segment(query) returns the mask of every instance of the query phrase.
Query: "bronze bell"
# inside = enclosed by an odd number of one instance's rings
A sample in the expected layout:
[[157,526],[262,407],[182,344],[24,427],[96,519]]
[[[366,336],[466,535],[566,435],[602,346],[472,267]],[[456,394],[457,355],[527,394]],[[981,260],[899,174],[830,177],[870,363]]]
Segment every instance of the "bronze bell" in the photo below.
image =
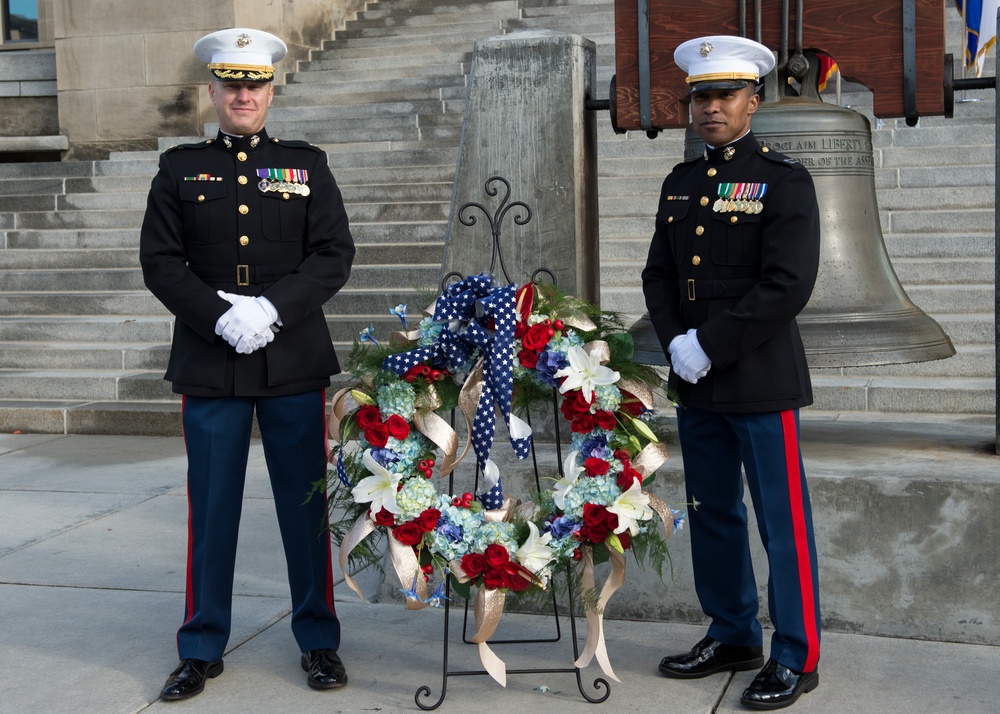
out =
[[[860,366],[925,361],[946,358],[956,354],[950,340],[937,323],[910,302],[891,265],[882,235],[875,189],[871,130],[869,120],[859,113],[806,96],[781,96],[761,102],[751,123],[754,134],[762,143],[799,161],[809,170],[815,183],[821,217],[821,247],[818,277],[810,302],[797,319],[810,367],[817,368]],[[666,364],[665,356],[646,314],[629,329],[635,341],[637,361],[653,364]],[[685,159],[701,156],[705,146],[689,125],[686,136]]]

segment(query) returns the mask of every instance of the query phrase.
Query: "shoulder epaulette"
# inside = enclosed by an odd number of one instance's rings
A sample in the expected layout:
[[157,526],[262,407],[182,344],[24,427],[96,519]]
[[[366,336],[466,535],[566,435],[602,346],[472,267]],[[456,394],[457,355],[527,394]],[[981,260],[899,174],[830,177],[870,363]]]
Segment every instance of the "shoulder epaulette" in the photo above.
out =
[[770,161],[788,166],[792,168],[802,167],[800,163],[793,158],[762,145],[758,147],[757,154]]
[[271,137],[270,140],[272,143],[283,147],[302,148],[322,153],[323,151],[320,147],[302,140],[290,140],[280,139],[277,137]]
[[170,147],[163,153],[167,153],[183,149],[201,149],[205,148],[214,142],[214,139],[207,139],[203,141],[195,143],[181,144]]

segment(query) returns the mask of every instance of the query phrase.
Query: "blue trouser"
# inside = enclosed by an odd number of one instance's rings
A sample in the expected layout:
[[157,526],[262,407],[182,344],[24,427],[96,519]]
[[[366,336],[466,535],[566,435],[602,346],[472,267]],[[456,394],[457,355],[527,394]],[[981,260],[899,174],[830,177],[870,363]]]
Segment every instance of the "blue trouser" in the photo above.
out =
[[708,636],[733,646],[756,646],[762,644],[757,588],[751,560],[741,465],[745,471],[759,531],[769,562],[768,601],[770,619],[775,629],[771,642],[770,657],[796,671],[812,671],[818,662],[820,640],[818,575],[810,504],[798,438],[798,411],[747,413],[718,413],[678,407],[678,424],[688,500],[696,499],[700,505],[690,512],[691,543],[695,585],[702,608],[711,619]]
[[237,543],[253,415],[256,411],[286,559],[292,604],[292,630],[301,651],[339,647],[340,627],[333,603],[332,562],[325,499],[321,494],[305,501],[313,483],[326,475],[325,393],[321,390],[296,395],[272,397],[184,397],[183,422],[188,461],[189,532],[185,618],[177,636],[179,658],[219,661],[229,640]]

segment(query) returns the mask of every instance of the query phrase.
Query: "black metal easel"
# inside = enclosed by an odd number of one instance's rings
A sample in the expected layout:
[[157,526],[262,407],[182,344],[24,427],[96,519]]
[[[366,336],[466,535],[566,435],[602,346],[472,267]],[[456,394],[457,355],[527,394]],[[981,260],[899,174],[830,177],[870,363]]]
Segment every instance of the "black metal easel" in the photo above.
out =
[[[458,217],[463,225],[472,226],[477,222],[474,215],[463,215],[467,208],[479,208],[490,222],[493,242],[489,272],[493,275],[498,262],[505,281],[512,282],[504,262],[500,239],[500,228],[506,213],[513,207],[524,208],[525,214],[514,215],[516,225],[523,225],[530,221],[532,214],[529,206],[520,200],[507,205],[511,192],[510,183],[499,175],[485,181],[484,189],[489,196],[498,196],[499,190],[494,184],[500,181],[506,188],[506,193],[493,215],[481,204],[473,202],[466,203],[459,210]],[[485,670],[453,670],[449,666],[450,596],[450,578],[445,578],[443,634],[442,679],[440,695],[436,701],[430,702],[423,701],[431,696],[431,687],[424,685],[418,688],[414,697],[417,706],[424,710],[433,710],[440,706],[446,696],[448,678],[455,676],[473,676],[490,674]],[[610,685],[603,677],[597,677],[592,684],[598,696],[590,695],[584,688],[581,670],[576,666],[561,668],[530,668],[507,669],[507,674],[575,673],[579,692],[589,703],[604,702],[610,695]],[[552,616],[555,624],[555,636],[547,638],[489,640],[491,645],[547,643],[560,641],[562,635],[555,591],[551,595]],[[565,571],[567,582],[568,609],[574,663],[579,656],[579,649],[574,608],[573,582],[568,564]],[[563,475],[557,391],[553,388],[552,395],[553,415],[555,419],[555,444],[559,474]],[[472,644],[468,636],[469,604],[468,598],[465,603],[462,638],[463,643]],[[541,491],[541,486],[534,441],[532,441],[531,452],[536,487]],[[531,275],[532,282],[536,282],[540,274],[545,273],[555,282],[555,275],[547,268],[540,268]],[[462,274],[452,272],[442,279],[442,290],[452,278],[463,278]],[[474,483],[474,491],[478,488],[480,470],[477,462]],[[454,492],[454,472],[449,477],[449,493]],[[530,412],[526,419],[531,425]]]

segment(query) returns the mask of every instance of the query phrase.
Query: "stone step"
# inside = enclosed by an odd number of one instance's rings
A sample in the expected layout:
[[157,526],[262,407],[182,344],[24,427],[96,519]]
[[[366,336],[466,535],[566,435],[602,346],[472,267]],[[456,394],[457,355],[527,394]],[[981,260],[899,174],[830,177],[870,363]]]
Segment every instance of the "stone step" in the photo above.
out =
[[[155,298],[145,290],[132,292],[119,290],[115,291],[84,291],[41,294],[10,291],[0,293],[0,318],[5,321],[11,317],[48,316],[115,316],[133,318],[170,315]],[[440,270],[437,264],[414,275],[411,266],[399,266],[395,285],[384,288],[358,287],[346,288],[331,299],[324,307],[326,314],[357,315],[369,314],[373,304],[419,303],[418,292],[436,293]],[[360,280],[356,280],[358,286],[365,284]]]
[[[428,73],[441,76],[453,75],[461,76],[467,73],[469,69],[469,61],[455,60],[457,61],[425,66],[411,66],[404,61],[379,70],[379,76],[382,81],[400,80],[404,79],[424,76]],[[371,69],[328,69],[314,68],[309,70],[290,73],[286,76],[286,81],[300,84],[313,83],[323,84],[344,81],[366,82],[371,78]]]
[[[367,118],[350,117],[338,118],[306,118],[300,117],[276,120],[268,124],[283,135],[296,135],[303,134],[316,135],[323,134],[332,137],[344,136],[343,141],[358,141],[355,137],[370,134],[378,141],[382,141],[389,137],[400,135],[406,140],[417,131],[444,127],[450,129],[461,129],[462,117],[456,114],[446,114],[438,112],[426,114],[395,115]],[[322,143],[330,143],[334,139],[328,138]]]
[[0,195],[0,213],[18,213],[27,212],[50,211],[55,209],[57,196],[54,194],[39,194],[37,195]]
[[471,54],[474,42],[470,39],[458,37],[444,40],[430,38],[420,38],[415,41],[408,41],[404,38],[398,38],[394,41],[363,42],[356,40],[346,40],[337,43],[334,49],[311,50],[309,61],[299,61],[298,71],[306,71],[315,63],[327,60],[350,59],[378,59],[392,57],[403,58],[408,62],[412,58],[423,56],[435,56],[461,54]]
[[[440,92],[446,88],[465,87],[466,78],[460,74],[446,73],[407,78],[391,79],[372,79],[338,82],[334,84],[302,81],[287,84],[276,90],[276,97],[289,97],[312,93],[320,93],[330,95],[330,103],[340,103],[349,100],[353,96],[358,103],[378,102],[384,94],[388,101],[408,101],[412,99],[406,92],[414,90],[426,90],[430,92]],[[422,99],[433,98],[433,94],[425,93],[417,96]],[[302,78],[307,79],[311,73],[302,73]]]
[[[169,346],[174,318],[167,313],[161,316],[119,317],[94,316],[66,317],[53,316],[9,317],[0,321],[0,341],[6,350],[25,349],[102,349],[123,345],[147,350],[152,346]],[[397,305],[374,297],[363,311],[353,315],[327,314],[327,321],[334,343],[350,345],[363,328],[376,324],[376,336],[386,336],[402,327],[397,317],[389,313],[389,309]],[[416,313],[422,301],[411,293],[408,298],[412,313]],[[19,363],[21,368],[36,363],[28,361]],[[165,368],[165,363],[156,368]]]
[[[13,343],[0,341],[0,369],[23,369],[25,365],[31,365],[32,369],[61,371],[68,370],[165,370],[169,354],[169,343],[151,344],[133,343],[103,343],[95,344],[56,342],[46,343]],[[23,397],[32,394],[27,392],[17,395]]]
[[84,229],[97,228],[104,229],[133,228],[141,225],[145,205],[142,210],[101,210],[49,211],[26,213],[19,214],[17,218],[17,229]]
[[828,411],[844,411],[856,413],[875,412],[919,412],[931,414],[994,414],[996,382],[991,378],[951,377],[935,377],[931,378],[886,376],[871,377],[825,376],[813,373],[812,378],[815,401],[811,408]]
[[357,105],[283,106],[273,104],[268,114],[268,121],[277,120],[285,121],[293,119],[304,120],[364,119],[402,115],[427,114],[444,112],[444,104],[438,100],[425,100],[417,102],[387,102]]
[[139,241],[139,226],[133,228],[67,229],[12,230],[6,232],[6,243],[9,249],[85,249],[102,250],[111,248],[138,247]]
[[335,39],[372,38],[391,38],[403,35],[413,38],[418,36],[450,38],[480,39],[502,34],[501,19],[472,19],[466,14],[463,22],[457,21],[443,25],[432,22],[375,26],[366,25],[362,27],[353,26],[349,21],[346,29],[335,32]]
[[[866,367],[844,368],[839,371],[841,375],[855,377],[873,376],[912,377],[952,377],[977,378],[992,377],[995,373],[995,353],[991,345],[959,345],[955,355],[946,359],[921,362]],[[825,375],[832,370],[814,370],[813,374]]]
[[[92,249],[7,249],[0,252],[0,276],[5,276],[8,271],[47,269],[85,270],[130,268],[138,265],[138,252],[134,247],[124,248]],[[8,282],[2,281],[2,289],[10,289]]]
[[364,167],[351,167],[345,166],[337,167],[335,177],[342,190],[351,186],[383,185],[398,182],[406,184],[428,183],[435,184],[443,183],[454,184],[455,166],[447,164],[428,166]]
[[368,26],[374,24],[373,21],[391,18],[397,19],[418,16],[464,16],[472,10],[479,15],[488,13],[517,14],[519,7],[517,0],[474,0],[470,2],[458,3],[454,2],[432,3],[424,2],[398,5],[394,2],[384,2],[371,4],[365,9],[357,13],[357,22]]
[[90,176],[94,174],[94,162],[84,161],[67,161],[65,162],[36,162],[24,163],[20,162],[0,163],[0,180],[11,180],[16,182],[29,178],[33,179],[54,178],[58,179],[74,177]]
[[[449,51],[437,44],[438,52],[407,52],[400,50],[397,54],[390,51],[374,53],[359,57],[351,57],[332,52],[321,58],[314,56],[308,61],[300,61],[294,75],[318,72],[342,72],[349,76],[351,72],[367,72],[369,77],[373,72],[384,78],[386,70],[394,70],[403,65],[420,71],[424,74],[438,74],[443,72],[435,68],[442,66],[467,65],[470,60],[473,46],[471,41],[463,43],[452,43],[454,48]],[[422,49],[427,49],[436,45],[430,44]]]
[[[963,313],[982,314],[991,312],[994,301],[994,291],[992,283],[977,285],[906,285],[905,289],[908,296],[915,305],[932,316],[941,313]],[[605,272],[602,268],[601,304],[603,308],[630,314],[642,314],[645,310],[645,304],[638,278],[639,270],[636,270],[634,280],[618,285],[611,284],[603,279]]]
[[[136,260],[132,267],[122,268],[100,267],[96,268],[48,269],[32,269],[28,270],[0,269],[4,293],[22,293],[53,294],[80,292],[140,291],[144,289],[141,270]],[[411,284],[432,285],[437,281],[440,270],[441,249],[416,253],[416,257],[422,255],[432,260],[424,263],[402,261],[412,257],[411,251],[397,251],[396,260],[390,263],[368,264],[360,262],[352,267],[352,279],[367,289],[383,288]]]
[[388,168],[400,166],[410,167],[419,166],[450,166],[454,169],[457,158],[457,146],[412,148],[400,146],[383,148],[378,146],[359,145],[351,147],[345,145],[344,151],[329,153],[329,163],[336,176],[341,168],[351,169],[364,168]]
[[26,177],[8,178],[0,178],[0,197],[6,198],[12,196],[32,196],[48,194],[54,195],[63,193],[65,184],[68,179],[61,176],[57,177],[31,178]]

